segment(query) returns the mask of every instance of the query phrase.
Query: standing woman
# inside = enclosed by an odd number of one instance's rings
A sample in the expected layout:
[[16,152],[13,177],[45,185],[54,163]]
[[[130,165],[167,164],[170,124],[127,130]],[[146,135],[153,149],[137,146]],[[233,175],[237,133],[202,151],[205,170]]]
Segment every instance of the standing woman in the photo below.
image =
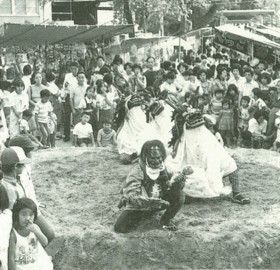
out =
[[214,82],[212,89],[212,93],[213,93],[218,89],[222,89],[224,91],[224,95],[225,94],[228,88],[228,76],[227,69],[225,68],[217,68],[217,76]]
[[207,94],[211,94],[212,83],[207,77],[207,70],[203,69],[202,69],[198,71],[197,77],[199,81],[198,94],[200,95]]
[[[46,86],[42,84],[42,75],[40,72],[36,72],[34,75],[34,79],[35,83],[31,85],[27,92],[29,97],[29,104],[30,108],[32,111],[33,113],[36,103],[41,100],[40,93],[43,90],[47,88]],[[35,120],[34,115],[33,116],[29,121],[29,127],[31,132],[35,132],[36,130],[36,124]]]

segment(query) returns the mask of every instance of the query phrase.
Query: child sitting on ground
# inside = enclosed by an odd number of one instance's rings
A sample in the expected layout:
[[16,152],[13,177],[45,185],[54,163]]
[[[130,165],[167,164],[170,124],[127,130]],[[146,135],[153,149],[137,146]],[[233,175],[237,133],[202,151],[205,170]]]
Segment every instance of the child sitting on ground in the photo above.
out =
[[91,124],[88,123],[90,119],[90,115],[89,114],[84,112],[83,114],[82,112],[81,121],[77,124],[76,124],[73,131],[74,139],[74,146],[77,147],[77,146],[82,147],[89,147],[94,146],[94,141],[93,130]]
[[111,145],[114,146],[116,145],[116,133],[111,127],[111,122],[109,121],[107,121],[103,123],[103,128],[98,131],[97,139],[97,143],[99,147],[106,147]]
[[49,147],[44,145],[37,139],[37,138],[30,133],[29,125],[28,122],[31,118],[33,115],[31,110],[30,109],[26,109],[28,110],[23,111],[22,119],[19,120],[19,124],[20,132],[21,135],[27,135],[32,141],[38,145],[38,148],[43,149],[45,149]]
[[53,268],[52,262],[43,248],[48,244],[48,240],[39,227],[34,222],[37,217],[37,207],[33,200],[26,198],[20,198],[15,204],[13,208],[13,228],[10,235],[9,248],[8,252],[9,260],[8,265],[10,269],[21,269],[52,270]]
[[0,237],[1,241],[0,250],[0,269],[7,270],[8,268],[8,252],[9,242],[10,232],[12,228],[12,213],[10,209],[9,211],[9,200],[7,192],[3,185],[0,185]]

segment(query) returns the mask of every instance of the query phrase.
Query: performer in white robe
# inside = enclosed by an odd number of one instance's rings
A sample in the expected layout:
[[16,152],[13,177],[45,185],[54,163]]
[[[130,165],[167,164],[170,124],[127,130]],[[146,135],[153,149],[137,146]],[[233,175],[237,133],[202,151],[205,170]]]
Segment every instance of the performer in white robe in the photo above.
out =
[[142,107],[143,105],[143,101],[140,96],[134,95],[135,96],[130,96],[126,99],[125,106],[125,118],[123,124],[119,129],[117,135],[117,144],[119,153],[124,164],[125,163],[129,163],[133,160],[133,156],[137,157],[137,153],[138,147],[140,140],[140,134],[147,124],[146,121],[146,116],[144,111]]
[[[177,141],[176,148],[172,155],[169,156],[166,161],[166,167],[171,172],[181,171],[187,165],[191,165],[194,171],[194,173],[188,177],[184,189],[186,194],[191,197],[207,198],[216,197],[222,195],[229,195],[232,190],[233,195],[232,200],[237,203],[244,204],[250,203],[250,199],[243,196],[239,190],[239,181],[236,162],[234,160],[219,143],[213,134],[204,126],[202,115],[200,119],[196,118],[192,120],[187,116],[183,127],[182,134]],[[224,186],[222,179],[228,175],[231,186]]]
[[151,120],[146,126],[146,128],[141,132],[140,137],[140,143],[138,146],[138,152],[139,154],[143,145],[146,141],[155,140],[160,140],[164,145],[167,153],[171,153],[172,149],[168,145],[172,137],[172,126],[173,128],[172,115],[174,110],[165,100],[160,100],[153,104],[153,108],[151,112],[152,115]]

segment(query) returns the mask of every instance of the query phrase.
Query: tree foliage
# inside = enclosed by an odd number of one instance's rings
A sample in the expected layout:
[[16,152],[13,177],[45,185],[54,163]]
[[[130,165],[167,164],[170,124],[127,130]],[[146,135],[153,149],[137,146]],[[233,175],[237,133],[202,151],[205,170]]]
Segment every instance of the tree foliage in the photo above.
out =
[[[128,23],[129,13],[134,15],[134,20],[133,22],[138,24],[140,28],[146,31],[155,33],[159,31],[160,25],[160,19],[163,15],[164,20],[165,32],[168,32],[168,26],[177,22],[192,20],[195,17],[191,15],[195,9],[195,14],[205,15],[211,6],[210,0],[114,0],[115,19],[121,23]],[[209,16],[203,22],[207,24]],[[213,13],[213,8],[209,14],[209,15]],[[194,27],[196,24],[194,22]]]

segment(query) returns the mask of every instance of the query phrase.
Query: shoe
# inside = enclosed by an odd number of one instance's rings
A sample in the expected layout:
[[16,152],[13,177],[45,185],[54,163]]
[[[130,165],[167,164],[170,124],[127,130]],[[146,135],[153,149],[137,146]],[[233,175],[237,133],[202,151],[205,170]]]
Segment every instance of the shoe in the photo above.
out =
[[241,193],[237,193],[232,199],[232,202],[235,203],[242,204],[242,205],[246,204],[250,204],[251,200],[250,202],[250,198],[247,197],[247,198],[242,195]]
[[39,146],[38,149],[48,149],[50,147],[46,145],[41,145],[43,146]]
[[163,230],[176,231],[178,230],[178,228],[174,223],[170,221],[166,222],[162,222],[161,220],[160,225],[161,225]]
[[66,137],[62,140],[65,142],[69,142],[70,140],[70,138],[68,137]]

